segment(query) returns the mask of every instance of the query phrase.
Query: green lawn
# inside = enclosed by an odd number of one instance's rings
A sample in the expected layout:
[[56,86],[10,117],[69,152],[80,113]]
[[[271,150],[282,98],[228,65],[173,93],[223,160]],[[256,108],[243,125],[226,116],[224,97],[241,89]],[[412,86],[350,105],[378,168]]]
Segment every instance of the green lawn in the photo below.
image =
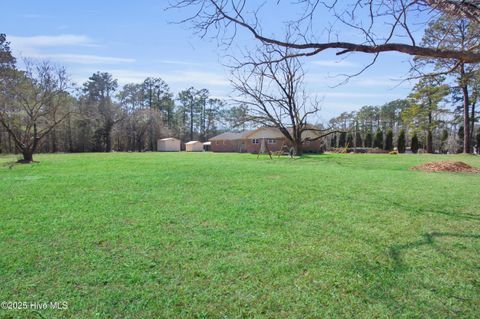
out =
[[457,159],[480,168],[480,156],[398,155],[315,155],[296,160],[258,158],[250,154],[173,153],[93,154],[38,155],[39,164],[6,166],[15,157],[0,157],[0,301],[68,302],[68,310],[0,310],[0,318],[351,318],[426,318],[480,318],[480,175],[409,171],[411,166],[434,160]]

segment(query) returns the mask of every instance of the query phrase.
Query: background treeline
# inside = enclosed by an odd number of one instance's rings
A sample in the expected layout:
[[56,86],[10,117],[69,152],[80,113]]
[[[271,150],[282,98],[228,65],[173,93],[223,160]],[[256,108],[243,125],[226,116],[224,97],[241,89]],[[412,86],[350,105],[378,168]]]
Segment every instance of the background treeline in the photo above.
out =
[[[2,109],[3,119],[12,131],[5,126],[0,125],[0,153],[22,153],[18,146],[35,138],[33,128],[28,131],[30,126],[37,128],[43,126],[51,128],[40,140],[34,152],[94,152],[125,151],[156,151],[158,138],[174,136],[185,141],[196,140],[205,141],[222,130],[235,129],[242,125],[239,121],[246,111],[243,107],[226,108],[224,101],[212,97],[207,89],[188,88],[174,95],[166,82],[159,78],[147,78],[141,83],[131,83],[120,87],[112,74],[99,72],[93,74],[80,88],[69,82],[65,71],[48,63],[33,63],[28,61],[25,70],[15,72],[31,85],[4,87]],[[55,85],[47,83],[59,77],[59,73],[63,77],[62,88],[57,79]],[[39,114],[34,118],[30,117],[29,113]],[[43,94],[40,101],[38,91]]]
[[[396,149],[401,152],[411,147],[413,152],[422,149],[426,152],[447,153],[463,153],[464,131],[461,106],[452,110],[444,109],[439,109],[431,114],[418,113],[418,107],[407,99],[398,99],[380,106],[362,106],[359,111],[345,112],[330,120],[330,125],[345,132],[331,135],[326,144],[331,148],[355,147],[360,148],[377,148],[389,151]],[[472,124],[475,134],[471,134],[472,144],[476,152],[480,152],[480,130],[477,123],[478,113],[471,117]]]

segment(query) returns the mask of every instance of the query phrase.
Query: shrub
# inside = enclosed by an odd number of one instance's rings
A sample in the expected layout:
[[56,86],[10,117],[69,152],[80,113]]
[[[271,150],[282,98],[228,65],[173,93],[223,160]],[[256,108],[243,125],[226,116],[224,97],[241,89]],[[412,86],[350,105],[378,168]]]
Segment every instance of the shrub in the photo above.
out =
[[405,135],[405,131],[402,129],[399,134],[398,136],[397,143],[397,147],[398,153],[405,153],[406,146]]
[[364,146],[369,148],[372,147],[373,139],[372,134],[369,130],[369,133],[368,131],[365,137],[365,142]]
[[391,129],[390,128],[387,132],[385,142],[385,150],[390,151],[394,150],[393,149],[393,133]]
[[390,151],[389,154],[392,155],[396,155],[399,153],[396,151]]
[[381,129],[377,129],[377,131],[375,135],[375,138],[373,143],[373,147],[376,148],[383,149],[383,131],[382,133]]
[[414,133],[413,137],[412,135],[411,145],[411,149],[412,153],[417,153],[419,148],[419,143],[418,138],[416,133]]

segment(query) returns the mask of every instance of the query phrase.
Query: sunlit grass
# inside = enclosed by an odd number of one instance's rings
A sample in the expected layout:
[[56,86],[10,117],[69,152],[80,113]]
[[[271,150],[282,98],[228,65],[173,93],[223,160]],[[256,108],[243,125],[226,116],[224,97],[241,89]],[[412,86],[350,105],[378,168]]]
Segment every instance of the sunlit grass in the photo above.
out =
[[0,310],[1,318],[151,318],[218,318],[433,317],[480,317],[480,174],[426,173],[408,170],[412,166],[433,160],[456,159],[480,168],[480,158],[473,156],[395,155],[316,155],[294,160],[284,158],[271,160],[247,154],[175,153],[117,153],[111,154],[38,155],[39,164],[7,166],[15,157],[0,157],[0,301],[68,301],[68,310],[42,310],[36,313],[31,310]]

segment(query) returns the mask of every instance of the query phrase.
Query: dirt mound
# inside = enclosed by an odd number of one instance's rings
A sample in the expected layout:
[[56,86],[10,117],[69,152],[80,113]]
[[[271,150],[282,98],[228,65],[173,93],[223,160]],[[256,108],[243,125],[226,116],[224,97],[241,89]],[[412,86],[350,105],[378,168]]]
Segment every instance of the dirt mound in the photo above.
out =
[[459,161],[441,161],[439,162],[432,162],[423,164],[418,166],[412,167],[413,170],[416,170],[428,172],[446,172],[469,173],[480,173],[480,168],[473,167],[463,162]]

